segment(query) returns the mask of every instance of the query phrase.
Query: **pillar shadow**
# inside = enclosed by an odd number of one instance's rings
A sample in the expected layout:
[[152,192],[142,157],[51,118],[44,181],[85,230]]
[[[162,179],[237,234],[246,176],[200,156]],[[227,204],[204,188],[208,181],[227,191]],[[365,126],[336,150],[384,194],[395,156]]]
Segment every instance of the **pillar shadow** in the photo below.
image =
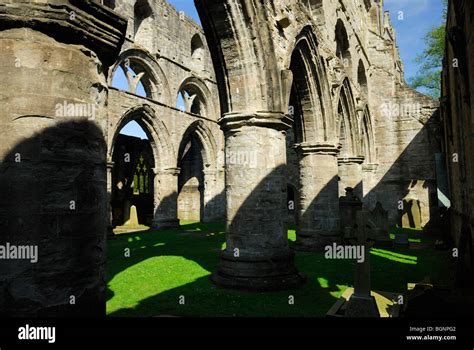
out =
[[62,316],[66,317],[89,316],[103,316],[105,311],[105,250],[107,193],[106,188],[106,147],[103,132],[91,121],[68,121],[54,124],[17,143],[3,158],[0,165],[0,232],[2,244],[38,247],[37,263],[32,263],[28,260],[2,260],[0,264],[0,314],[4,317],[33,317]]

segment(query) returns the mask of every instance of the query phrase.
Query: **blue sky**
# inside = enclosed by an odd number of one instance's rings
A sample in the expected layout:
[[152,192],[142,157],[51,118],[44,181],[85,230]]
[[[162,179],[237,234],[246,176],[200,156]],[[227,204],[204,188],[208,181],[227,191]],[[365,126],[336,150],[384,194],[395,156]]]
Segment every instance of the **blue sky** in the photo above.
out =
[[[407,81],[416,74],[418,70],[418,66],[415,61],[416,56],[422,52],[425,46],[423,38],[430,29],[439,25],[442,21],[442,15],[443,9],[442,0],[384,0],[384,9],[390,11],[392,22],[397,34],[397,42],[405,69],[405,76]],[[197,22],[200,23],[198,15],[193,0],[168,0],[178,11],[183,11]],[[122,129],[121,133],[146,138],[146,135],[136,122],[131,122]],[[125,78],[121,77],[117,87],[126,89],[126,83]]]
[[[384,0],[384,9],[390,11],[392,23],[397,33],[397,43],[399,47],[401,57],[405,67],[405,76],[407,80],[417,74],[418,66],[415,61],[416,56],[422,52],[425,46],[423,38],[428,31],[434,27],[439,26],[442,22],[443,5],[441,0]],[[403,11],[403,19],[398,19],[399,11]]]
[[[384,0],[384,10],[390,11],[392,21],[397,33],[397,42],[399,47],[402,60],[405,66],[405,76],[408,79],[416,74],[418,68],[415,59],[417,55],[423,51],[424,45],[423,37],[431,28],[439,25],[442,21],[442,15],[443,9],[442,0]],[[183,11],[199,23],[199,18],[193,0],[168,0],[178,11]],[[404,18],[398,16],[402,10]]]

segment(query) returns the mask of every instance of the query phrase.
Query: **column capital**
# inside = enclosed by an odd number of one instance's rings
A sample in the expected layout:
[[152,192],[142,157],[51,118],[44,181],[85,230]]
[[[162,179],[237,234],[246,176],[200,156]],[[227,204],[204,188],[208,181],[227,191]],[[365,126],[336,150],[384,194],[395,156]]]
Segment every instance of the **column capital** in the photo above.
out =
[[108,66],[112,65],[118,54],[125,37],[127,21],[109,8],[93,0],[71,0],[67,1],[43,0],[41,1],[24,1],[16,6],[10,2],[0,4],[0,19],[3,29],[26,27],[46,33],[52,37],[58,39],[69,33],[71,38],[75,38],[77,44],[82,44],[98,54],[103,62]]
[[351,157],[339,157],[338,159],[338,163],[341,164],[363,164],[365,157],[363,156],[355,156]]
[[327,143],[308,143],[304,142],[299,144],[295,145],[296,150],[302,155],[316,154],[337,156],[340,151],[340,146],[335,144]]
[[258,111],[256,112],[233,112],[224,114],[220,119],[219,123],[223,131],[229,131],[238,129],[244,126],[254,126],[265,127],[280,130],[285,130],[291,128],[292,120],[289,116],[282,112],[266,111]]
[[172,175],[177,176],[180,174],[181,168],[177,167],[173,168],[169,168],[163,169],[153,168],[153,171],[155,175]]

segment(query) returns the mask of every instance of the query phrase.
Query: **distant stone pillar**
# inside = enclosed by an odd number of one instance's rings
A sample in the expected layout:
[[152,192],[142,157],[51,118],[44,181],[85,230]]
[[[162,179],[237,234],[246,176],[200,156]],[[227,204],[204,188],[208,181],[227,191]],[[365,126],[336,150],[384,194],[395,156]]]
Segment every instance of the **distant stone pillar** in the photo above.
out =
[[4,78],[0,88],[1,103],[0,117],[0,242],[30,247],[32,254],[37,249],[36,261],[27,260],[1,260],[0,313],[4,316],[27,317],[69,317],[88,316],[103,317],[105,313],[106,293],[105,261],[107,226],[107,173],[106,169],[107,101],[108,97],[107,70],[117,58],[125,36],[126,21],[101,5],[90,1],[23,0],[14,3],[2,1],[0,8],[1,27],[0,32],[0,75]]
[[341,157],[338,159],[339,169],[339,176],[340,180],[339,187],[339,196],[345,196],[345,189],[349,187],[353,189],[353,194],[363,201],[363,179],[362,164],[364,160],[364,157]]
[[205,169],[204,172],[204,179],[203,198],[204,196],[203,211],[201,217],[202,222],[207,223],[215,221],[217,218],[216,197],[218,195],[217,190],[217,171]]
[[337,156],[340,150],[335,145],[327,144],[300,144],[297,149],[300,157],[300,182],[297,223],[295,250],[314,251],[322,250],[325,245],[338,241],[340,237],[339,220],[338,171],[338,163]]
[[[286,143],[284,131],[289,127],[289,121],[284,114],[271,112],[246,115],[231,113],[224,116],[220,122],[225,134],[227,219],[226,231],[226,249],[221,252],[219,269],[212,276],[213,282],[222,287],[250,290],[271,290],[295,287],[304,281],[294,265],[294,254],[288,245],[287,230],[285,222],[287,216],[286,197]],[[253,161],[239,163],[228,160],[244,154]]]
[[171,168],[163,170],[155,170],[154,187],[154,218],[151,226],[155,229],[179,227],[178,210],[178,176],[180,172],[180,168]]
[[108,238],[112,238],[114,237],[113,228],[113,218],[112,197],[113,185],[112,180],[113,176],[112,175],[114,164],[115,163],[111,161],[107,161],[107,221],[108,219],[107,228],[107,234]]
[[363,194],[363,198],[359,198],[362,200],[363,199],[364,206],[367,208],[373,208],[377,202],[377,198],[375,194],[371,196],[371,192],[377,184],[377,178],[376,180],[378,164],[372,163],[363,163],[362,166],[362,170]]

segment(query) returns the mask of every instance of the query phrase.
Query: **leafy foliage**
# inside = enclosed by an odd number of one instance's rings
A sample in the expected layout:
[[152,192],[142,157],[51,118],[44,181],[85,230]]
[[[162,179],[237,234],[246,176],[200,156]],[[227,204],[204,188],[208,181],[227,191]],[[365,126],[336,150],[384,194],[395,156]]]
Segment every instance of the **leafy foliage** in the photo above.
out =
[[410,82],[411,86],[416,89],[421,87],[427,89],[427,94],[434,98],[439,98],[441,89],[441,78],[442,64],[445,48],[445,25],[447,14],[447,8],[448,0],[443,0],[444,5],[443,22],[440,26],[432,28],[425,36],[425,49],[421,54],[417,56],[416,61],[420,66],[418,73]]

